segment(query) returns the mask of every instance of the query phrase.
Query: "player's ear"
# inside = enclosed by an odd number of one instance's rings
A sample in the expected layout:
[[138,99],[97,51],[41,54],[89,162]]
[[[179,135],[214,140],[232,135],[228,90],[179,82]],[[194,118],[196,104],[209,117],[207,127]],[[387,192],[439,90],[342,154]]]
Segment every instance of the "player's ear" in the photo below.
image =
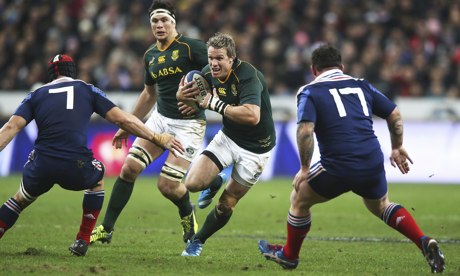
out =
[[344,67],[345,68],[343,64],[340,64],[339,69],[342,71],[344,71]]
[[310,69],[312,73],[316,78],[317,75],[317,71],[313,65],[312,66],[311,64]]

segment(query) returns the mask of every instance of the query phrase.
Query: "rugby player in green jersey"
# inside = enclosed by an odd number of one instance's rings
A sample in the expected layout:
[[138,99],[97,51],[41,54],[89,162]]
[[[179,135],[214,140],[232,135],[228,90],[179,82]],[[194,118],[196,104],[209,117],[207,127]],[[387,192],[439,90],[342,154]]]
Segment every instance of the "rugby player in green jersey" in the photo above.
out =
[[[225,168],[233,165],[231,177],[216,206],[208,215],[201,229],[187,244],[181,256],[200,256],[203,244],[216,232],[227,224],[237,203],[258,180],[270,156],[276,141],[276,137],[269,94],[263,74],[250,64],[237,58],[235,43],[230,35],[217,33],[207,41],[208,53],[208,64],[202,71],[211,84],[213,91],[204,98],[199,104],[201,108],[210,110],[220,113],[223,117],[223,127],[192,165],[185,180],[185,185],[189,191],[194,192],[202,191],[202,195],[211,192],[214,188],[213,179]],[[183,78],[175,97],[182,102],[193,101],[198,92],[196,88],[185,84]],[[180,110],[185,114],[193,114],[193,108],[186,106],[181,106]]]
[[[154,1],[148,11],[152,33],[157,41],[145,51],[143,60],[145,71],[144,88],[136,103],[132,114],[142,119],[155,107],[145,125],[154,131],[170,133],[184,145],[185,153],[177,156],[170,152],[161,170],[157,185],[163,196],[172,201],[178,208],[183,230],[183,239],[186,243],[198,230],[194,210],[189,198],[189,193],[181,181],[202,144],[206,126],[205,115],[203,111],[190,115],[182,115],[178,108],[176,93],[181,78],[189,71],[203,68],[207,63],[207,52],[205,43],[199,40],[186,37],[178,33],[176,27],[176,15],[175,8],[169,3],[162,1]],[[114,185],[105,216],[102,224],[94,229],[91,236],[91,243],[98,241],[109,243],[112,238],[115,222],[127,203],[132,193],[135,180],[144,169],[164,153],[164,149],[144,139],[136,138],[123,164],[121,172]],[[114,137],[114,141],[127,143],[129,133],[120,129]],[[215,178],[216,185],[221,185],[225,176],[221,174]]]

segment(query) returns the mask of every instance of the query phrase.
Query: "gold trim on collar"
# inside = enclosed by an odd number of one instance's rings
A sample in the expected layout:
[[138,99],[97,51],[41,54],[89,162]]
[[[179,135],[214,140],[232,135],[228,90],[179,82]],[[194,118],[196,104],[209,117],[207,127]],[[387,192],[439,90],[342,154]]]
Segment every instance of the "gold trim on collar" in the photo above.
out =
[[162,49],[158,43],[158,41],[156,44],[159,51],[162,52],[168,49],[171,44],[175,41],[181,37],[181,34],[176,35],[167,45],[165,45],[167,46]]
[[231,70],[226,77],[225,80],[221,81],[218,77],[217,80],[222,84],[224,84],[226,81],[227,83],[227,81],[232,73],[233,73],[233,69],[231,69]]

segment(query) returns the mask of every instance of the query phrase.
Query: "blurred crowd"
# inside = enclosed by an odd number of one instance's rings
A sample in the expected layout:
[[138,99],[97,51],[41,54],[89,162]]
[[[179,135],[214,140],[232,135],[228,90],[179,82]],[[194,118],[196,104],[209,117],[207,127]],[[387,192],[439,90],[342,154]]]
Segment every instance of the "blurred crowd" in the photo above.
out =
[[[229,33],[235,37],[239,58],[250,62],[264,73],[272,95],[294,95],[300,86],[312,80],[309,61],[311,51],[320,43],[328,42],[341,49],[346,72],[356,77],[365,78],[390,97],[441,97],[460,98],[460,0],[259,0],[171,0],[177,7],[177,25],[179,32],[205,41],[217,31]],[[57,53],[65,53],[74,57],[78,66],[78,77],[107,91],[122,91],[139,93],[143,87],[143,73],[142,58],[145,51],[154,41],[147,12],[152,0],[33,0],[0,0],[0,90],[30,90],[35,84],[46,82],[46,62]]]

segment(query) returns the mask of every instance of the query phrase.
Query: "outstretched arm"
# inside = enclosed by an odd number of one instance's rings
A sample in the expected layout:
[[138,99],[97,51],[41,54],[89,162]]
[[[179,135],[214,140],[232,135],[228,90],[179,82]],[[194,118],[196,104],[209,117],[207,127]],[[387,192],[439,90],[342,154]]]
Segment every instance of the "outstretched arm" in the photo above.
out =
[[[114,107],[106,113],[105,118],[109,121],[118,125],[122,129],[138,137],[148,140],[165,149],[171,150],[173,149],[181,153],[185,153],[183,147],[180,141],[175,139],[171,134],[165,133],[159,134],[154,132],[149,129],[135,116],[129,113],[124,111],[117,107]],[[122,147],[121,140],[114,140],[115,146],[118,148]],[[177,156],[175,151],[171,152]]]
[[[141,120],[143,120],[147,114],[148,114],[155,104],[157,99],[156,90],[154,85],[151,86],[145,85],[143,90],[137,99],[133,110],[131,113],[135,116]],[[118,130],[113,139],[115,144],[120,145],[124,142],[125,145],[127,145],[130,133],[129,133],[122,128]]]
[[4,124],[2,128],[0,130],[0,151],[1,151],[7,146],[20,130],[22,130],[27,124],[26,120],[22,117],[20,116],[14,115],[12,116],[11,116],[8,122]]
[[403,146],[403,122],[398,108],[396,107],[392,112],[386,119],[388,127],[390,134],[392,149],[390,159],[392,167],[398,167],[401,173],[405,174],[409,172],[409,164],[407,160],[413,165],[413,162],[406,151]]
[[136,102],[133,110],[131,113],[137,117],[142,121],[145,117],[151,110],[155,104],[157,100],[157,96],[155,87],[154,85],[150,86],[144,85],[144,89],[143,90],[139,96]]

